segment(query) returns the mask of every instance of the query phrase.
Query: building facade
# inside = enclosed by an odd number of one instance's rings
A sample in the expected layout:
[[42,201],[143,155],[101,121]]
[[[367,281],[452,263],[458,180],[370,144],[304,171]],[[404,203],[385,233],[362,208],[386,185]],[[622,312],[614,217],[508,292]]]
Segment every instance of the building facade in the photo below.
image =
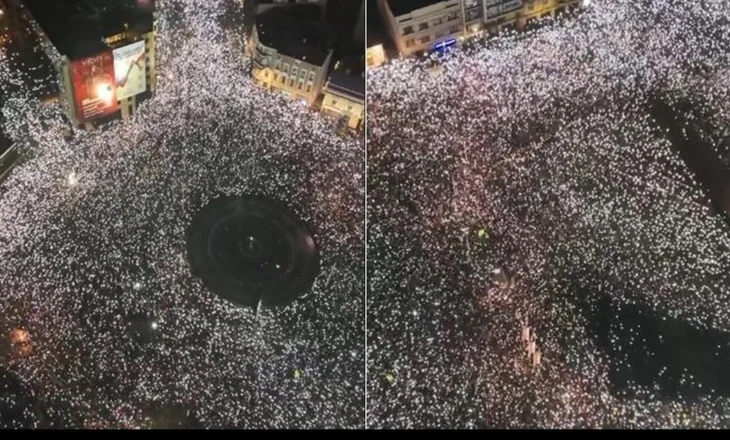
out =
[[386,22],[386,27],[400,54],[406,56],[429,51],[441,44],[454,44],[457,38],[464,35],[465,24],[464,17],[464,6],[461,0],[412,0],[408,1],[390,0],[378,0],[378,6]]
[[103,18],[103,26],[99,25],[99,13],[105,10],[93,0],[72,0],[66,3],[54,3],[55,9],[49,9],[49,4],[40,0],[26,0],[24,4],[27,10],[31,27],[41,40],[41,46],[57,70],[60,101],[71,124],[89,129],[95,125],[113,119],[133,116],[141,102],[152,97],[156,88],[156,32],[152,7],[137,10],[134,2],[119,1],[118,9],[106,12],[110,15]]
[[516,27],[518,19],[521,13],[523,6],[523,0],[483,0],[484,14],[484,29],[492,31],[497,31],[507,27]]
[[251,74],[258,85],[265,88],[282,92],[294,99],[303,101],[310,105],[314,104],[321,93],[331,66],[333,51],[327,48],[327,38],[318,31],[316,22],[296,21],[287,11],[271,9],[257,16],[251,36],[250,49],[252,63]]
[[378,42],[379,43],[374,43],[366,48],[366,62],[367,68],[374,68],[379,66],[385,63],[387,59],[386,53],[383,44]]
[[481,34],[485,31],[493,32],[508,28],[522,29],[539,19],[576,9],[588,5],[590,0],[378,0],[378,6],[385,20],[389,33],[401,55],[408,56],[457,44],[461,39]]
[[562,12],[566,12],[585,5],[586,1],[576,0],[524,0],[520,15],[517,22],[517,28],[523,28],[529,25],[535,21],[542,18],[551,17]]
[[365,101],[364,76],[335,71],[331,76],[324,89],[324,97],[321,109],[322,113],[340,120],[345,121],[348,128],[352,130],[359,130],[362,126],[365,116]]
[[474,35],[483,29],[484,19],[484,0],[462,0],[463,13],[465,24],[464,31],[466,36]]

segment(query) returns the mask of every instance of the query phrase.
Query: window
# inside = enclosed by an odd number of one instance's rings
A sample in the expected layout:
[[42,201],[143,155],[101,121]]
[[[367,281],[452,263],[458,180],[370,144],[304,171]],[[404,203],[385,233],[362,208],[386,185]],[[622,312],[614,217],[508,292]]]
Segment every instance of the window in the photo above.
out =
[[293,87],[294,83],[294,82],[293,78],[289,78],[288,85],[289,87]]
[[332,106],[336,106],[338,101],[337,100],[333,98],[331,102]]
[[289,66],[288,64],[284,64],[283,67],[283,71],[287,73],[289,73]]
[[310,84],[311,85],[307,85],[307,93],[311,93],[312,89],[312,85]]
[[409,25],[410,26],[405,26],[403,29],[403,35],[407,35],[412,33],[414,32],[413,27]]
[[302,90],[304,89],[304,84],[301,82],[299,82],[297,86],[297,89]]
[[310,72],[309,79],[309,81],[314,81],[315,74],[314,72]]
[[278,82],[279,78],[279,74],[277,72],[274,76],[274,81],[277,82]]
[[348,111],[352,111],[353,107],[352,105],[348,105],[347,108]]
[[443,19],[441,18],[437,18],[439,19],[434,20],[432,24],[434,25],[432,26],[438,26],[442,24],[443,23]]
[[419,31],[420,31],[428,29],[428,24],[425,22],[419,24]]
[[292,76],[297,76],[298,70],[298,69],[295,65],[293,68],[292,66],[291,72]]
[[453,33],[457,33],[459,30],[459,26],[458,26],[454,25],[456,26],[452,26],[449,28],[449,32],[453,34]]
[[306,78],[307,72],[306,70],[300,70],[300,78]]
[[458,18],[458,14],[455,12],[451,12],[453,13],[448,14],[447,19],[447,21],[451,21],[456,19]]
[[411,47],[415,45],[414,39],[408,39],[407,41],[406,39],[405,46],[407,47]]
[[420,43],[424,44],[429,42],[430,40],[430,36],[426,35],[420,39]]

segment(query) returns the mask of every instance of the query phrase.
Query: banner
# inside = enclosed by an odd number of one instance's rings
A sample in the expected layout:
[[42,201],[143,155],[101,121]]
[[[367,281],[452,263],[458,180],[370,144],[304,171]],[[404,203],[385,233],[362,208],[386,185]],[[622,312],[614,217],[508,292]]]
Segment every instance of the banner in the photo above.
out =
[[117,99],[120,100],[142,93],[146,90],[145,49],[145,41],[139,41],[132,44],[113,50],[114,64],[114,69]]
[[70,69],[75,105],[76,118],[82,123],[86,122],[96,117],[112,114],[118,110],[114,73],[114,60],[111,52],[105,52],[95,56],[86,58],[71,62]]

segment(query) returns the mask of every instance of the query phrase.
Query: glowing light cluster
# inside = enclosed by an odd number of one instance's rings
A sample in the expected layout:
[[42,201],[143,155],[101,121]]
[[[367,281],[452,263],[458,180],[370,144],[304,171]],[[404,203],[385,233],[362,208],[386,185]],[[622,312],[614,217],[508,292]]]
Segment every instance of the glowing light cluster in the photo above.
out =
[[[364,401],[364,345],[363,146],[361,140],[337,138],[329,121],[308,109],[256,87],[249,78],[248,62],[234,45],[243,31],[236,26],[220,25],[222,14],[241,14],[235,3],[218,0],[168,0],[158,3],[158,89],[131,120],[119,121],[90,132],[75,131],[70,136],[59,105],[41,106],[24,80],[27,73],[0,61],[0,79],[6,98],[2,105],[6,132],[29,149],[27,159],[3,184],[0,202],[0,286],[0,328],[23,329],[34,349],[28,356],[8,355],[4,366],[31,389],[34,403],[24,410],[31,426],[114,427],[194,426],[209,427],[361,427]],[[217,195],[255,193],[278,199],[296,211],[314,230],[322,256],[322,273],[311,293],[284,309],[249,310],[235,307],[208,292],[190,271],[185,252],[185,230],[198,209]]]
[[[694,120],[706,122],[702,130],[720,155],[720,138],[729,121],[730,10],[725,1],[633,0],[595,0],[586,11],[523,33],[508,33],[472,44],[442,59],[399,59],[368,73],[368,333],[368,424],[375,427],[636,427],[729,427],[727,391],[713,388],[692,395],[684,386],[714,383],[688,370],[677,372],[678,393],[665,387],[675,358],[709,351],[710,364],[721,362],[727,341],[708,348],[705,335],[662,358],[657,353],[689,333],[728,335],[730,325],[730,229],[721,216],[712,213],[703,190],[649,109],[658,98],[674,106],[683,100],[695,103]],[[654,382],[644,380],[631,362],[641,355],[649,366],[658,365]],[[632,313],[646,317],[643,321],[625,319]],[[534,336],[525,347],[525,328]],[[672,334],[669,325],[686,330]],[[508,282],[497,277],[505,269]],[[627,370],[631,380],[620,382]]]

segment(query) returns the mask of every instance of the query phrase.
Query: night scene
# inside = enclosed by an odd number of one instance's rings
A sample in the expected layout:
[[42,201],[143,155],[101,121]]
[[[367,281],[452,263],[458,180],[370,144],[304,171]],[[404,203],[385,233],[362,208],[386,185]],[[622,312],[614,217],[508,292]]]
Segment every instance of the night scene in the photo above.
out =
[[0,429],[730,429],[730,0],[0,0]]
[[365,5],[355,0],[266,1],[240,0],[0,0],[0,413],[0,428],[272,428],[364,428],[365,415]]
[[722,0],[369,0],[367,22],[367,380],[367,426],[374,428],[730,428],[730,69],[730,2]]

